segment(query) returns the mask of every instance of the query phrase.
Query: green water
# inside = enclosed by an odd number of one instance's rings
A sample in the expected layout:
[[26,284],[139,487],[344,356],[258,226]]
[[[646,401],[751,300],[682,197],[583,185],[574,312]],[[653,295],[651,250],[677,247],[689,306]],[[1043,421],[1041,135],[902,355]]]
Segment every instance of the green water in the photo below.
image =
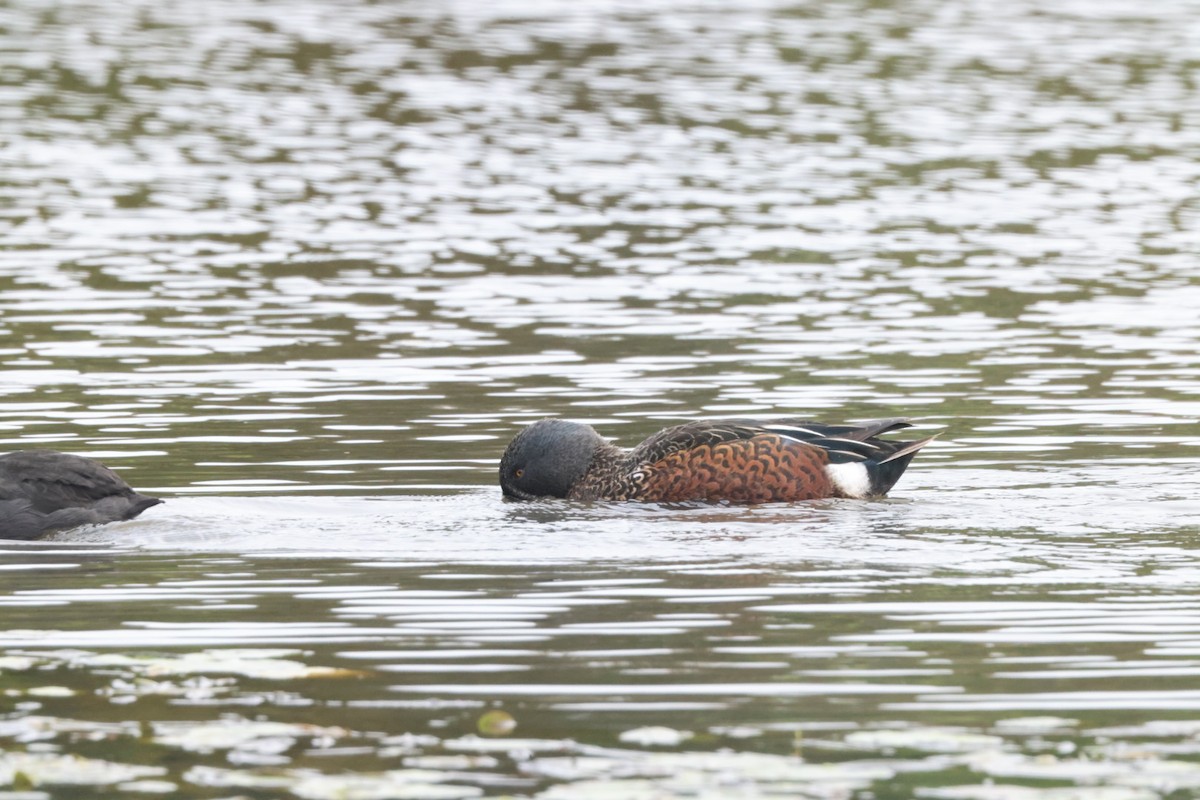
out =
[[[0,793],[18,797],[324,798],[922,798],[1028,800],[1184,798],[1198,791],[1200,524],[1200,284],[1196,269],[1200,135],[1194,2],[665,2],[16,2],[0,7],[0,448],[56,447],[104,459],[139,489],[168,499],[136,521],[4,546],[0,595]],[[921,435],[942,432],[883,503],[828,502],[748,509],[501,503],[494,472],[504,444],[522,424],[548,415],[583,419],[627,446],[682,418],[788,413],[829,421],[910,415]]]

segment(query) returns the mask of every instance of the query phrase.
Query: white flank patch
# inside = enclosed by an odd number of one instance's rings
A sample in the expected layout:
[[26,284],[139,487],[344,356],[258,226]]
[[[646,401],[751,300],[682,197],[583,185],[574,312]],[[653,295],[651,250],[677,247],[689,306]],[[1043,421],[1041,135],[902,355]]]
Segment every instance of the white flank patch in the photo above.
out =
[[863,463],[848,463],[834,464],[827,464],[825,469],[835,487],[844,495],[853,498],[862,498],[868,496],[870,492],[870,480],[867,468]]

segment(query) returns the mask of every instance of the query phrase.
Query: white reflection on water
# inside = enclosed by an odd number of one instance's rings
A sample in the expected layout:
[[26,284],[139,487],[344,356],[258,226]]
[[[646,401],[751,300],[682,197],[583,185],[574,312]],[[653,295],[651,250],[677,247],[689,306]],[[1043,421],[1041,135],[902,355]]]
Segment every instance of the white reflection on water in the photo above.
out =
[[[346,496],[176,497],[132,522],[58,534],[62,542],[109,542],[127,547],[201,551],[360,554],[438,561],[567,562],[608,558],[616,552],[647,563],[674,559],[803,560],[920,566],[984,575],[1010,573],[1025,581],[1057,581],[1096,570],[1114,580],[1147,583],[1164,579],[1138,572],[1148,559],[1186,581],[1184,567],[1169,560],[1186,558],[1188,532],[1200,526],[1200,479],[1188,463],[1153,463],[1128,459],[1108,464],[1001,470],[914,464],[887,501],[831,501],[745,508],[716,506],[677,508],[633,504],[511,503],[501,500],[498,489],[459,490],[440,495],[414,494],[377,497]],[[259,491],[277,493],[280,483],[264,480]]]
[[[354,758],[407,758],[427,770],[422,780],[510,788],[534,773],[554,779],[545,797],[628,789],[629,773],[691,775],[689,786],[720,782],[713,769],[758,785],[786,779],[813,789],[906,774],[943,784],[964,767],[997,779],[1022,775],[1068,781],[1190,781],[1191,728],[1154,717],[1197,709],[1195,642],[1200,641],[1200,605],[1185,588],[1200,579],[1186,536],[1163,526],[1143,538],[988,532],[920,532],[900,524],[923,504],[912,501],[751,509],[628,510],[623,518],[643,544],[611,539],[613,507],[497,505],[489,491],[446,498],[202,498],[180,501],[188,513],[249,518],[256,507],[263,520],[291,521],[275,532],[247,525],[251,544],[290,534],[302,551],[189,553],[146,534],[182,523],[171,517],[100,529],[130,534],[125,546],[41,543],[9,547],[11,570],[5,613],[25,615],[0,633],[0,669],[24,707],[0,725],[0,741],[63,743],[94,734],[122,741],[121,759],[137,763],[146,757],[130,738],[152,734],[156,748],[228,753],[229,768],[211,769],[185,757],[168,768],[172,781],[197,787],[307,787],[321,775],[333,796],[353,785],[400,791],[408,773],[370,771]],[[400,530],[408,543],[382,549],[372,527],[403,505],[420,512]],[[477,737],[476,720],[486,709],[504,709],[519,725],[517,737]],[[529,528],[544,536],[575,535],[586,551],[545,561],[550,551]],[[437,504],[456,503],[471,526],[438,528]],[[107,700],[117,718],[150,720],[143,729],[109,720],[105,707],[78,701],[89,692]],[[340,557],[319,556],[314,545],[322,533],[346,545]],[[58,761],[13,761],[52,783]],[[886,529],[841,525],[865,514],[891,519]],[[489,556],[474,549],[497,534],[512,546]],[[1078,719],[1020,717],[1070,708]],[[490,755],[472,764],[448,759],[464,752]],[[1141,753],[1135,766],[1120,751],[1135,744]],[[98,776],[130,765],[95,763]],[[1159,570],[1170,572],[1170,592],[1161,592]],[[947,512],[926,507],[922,525]],[[330,524],[344,502],[354,514]],[[229,712],[252,707],[253,720]]]
[[[126,793],[477,796],[485,791],[545,798],[876,794],[909,780],[925,797],[1143,800],[1200,786],[1191,719],[1200,650],[1197,440],[1196,158],[1194,4],[1187,0],[987,3],[597,2],[73,2],[61,14],[18,0],[0,7],[5,184],[0,255],[1,419],[5,447],[56,446],[106,458],[170,502],[134,522],[3,547],[1,771],[40,785],[68,779]],[[666,423],[703,414],[784,412],[841,418],[910,414],[946,435],[916,462],[889,502],[693,509],[500,503],[494,460],[519,423],[550,414],[592,418],[629,445]],[[500,705],[517,716],[521,739],[473,737],[480,710]],[[627,748],[631,730],[670,726],[683,753]],[[113,746],[130,765],[58,755]],[[1014,714],[1065,708],[1080,718],[1037,722]]]
[[[1121,3],[906,4],[825,3],[798,13],[789,3],[628,3],[480,4],[262,3],[249,15],[241,2],[209,0],[202,15],[177,5],[85,1],[60,20],[20,2],[5,14],[0,43],[20,74],[2,88],[11,114],[5,152],[12,202],[1,217],[0,306],[7,332],[0,415],[14,446],[153,444],[171,466],[169,489],[252,484],[263,461],[296,487],[426,488],[454,483],[459,465],[492,457],[519,420],[602,409],[645,435],[652,421],[731,409],[858,416],[907,413],[957,428],[998,461],[1095,458],[1092,442],[1194,457],[1195,384],[1195,125],[1188,124],[1191,4],[1166,0],[1124,13]],[[379,475],[382,460],[420,458],[430,441],[446,442],[446,473],[427,483],[415,470]],[[416,434],[364,440],[345,426],[409,423]],[[995,421],[1027,428],[1036,441],[996,436]],[[335,461],[359,481],[342,480],[308,461]],[[128,464],[138,483],[156,466]],[[1039,439],[1061,425],[1067,438]]]

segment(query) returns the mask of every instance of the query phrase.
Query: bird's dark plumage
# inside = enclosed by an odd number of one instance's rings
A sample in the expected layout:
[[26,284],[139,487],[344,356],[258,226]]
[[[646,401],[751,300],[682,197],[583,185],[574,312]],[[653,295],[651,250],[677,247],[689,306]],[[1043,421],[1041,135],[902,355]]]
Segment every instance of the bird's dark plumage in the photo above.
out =
[[628,451],[601,438],[590,426],[558,419],[542,420],[521,431],[509,445],[500,462],[500,481],[504,496],[523,501],[547,496],[580,500],[635,500],[655,502],[697,501],[743,503],[783,502],[831,497],[875,498],[887,494],[918,451],[933,439],[906,442],[882,440],[877,436],[912,425],[901,418],[854,425],[831,425],[794,418],[764,420],[738,419],[696,421],[665,429]]
[[0,455],[0,539],[32,539],[50,531],[131,519],[162,500],[137,493],[114,472],[96,461],[78,456],[46,450],[31,450]]

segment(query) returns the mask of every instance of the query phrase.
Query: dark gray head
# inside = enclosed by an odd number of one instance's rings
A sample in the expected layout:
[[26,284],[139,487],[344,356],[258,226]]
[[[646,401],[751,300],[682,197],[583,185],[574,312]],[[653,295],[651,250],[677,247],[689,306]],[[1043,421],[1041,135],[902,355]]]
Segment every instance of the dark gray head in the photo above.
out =
[[510,443],[501,459],[499,475],[502,491],[506,497],[523,500],[545,497],[565,498],[576,481],[584,475],[591,463],[597,448],[607,444],[590,426],[558,419],[546,419],[535,423],[522,430]]

